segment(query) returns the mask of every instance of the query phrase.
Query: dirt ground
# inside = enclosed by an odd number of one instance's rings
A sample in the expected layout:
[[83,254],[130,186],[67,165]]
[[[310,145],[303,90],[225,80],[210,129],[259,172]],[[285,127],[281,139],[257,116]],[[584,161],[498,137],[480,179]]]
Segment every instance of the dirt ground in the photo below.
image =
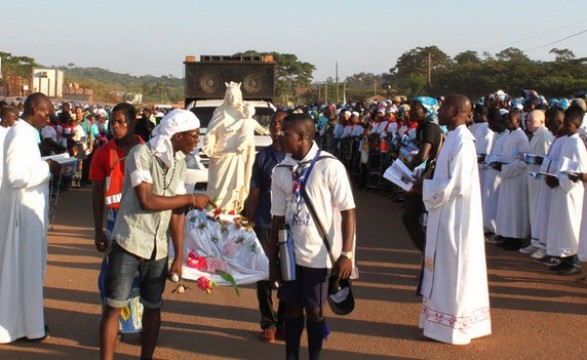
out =
[[[417,327],[421,300],[414,295],[420,261],[419,254],[408,238],[401,224],[401,206],[378,192],[363,191],[355,193],[358,210],[358,239],[357,254],[361,275],[354,285],[356,310],[345,318],[326,311],[332,333],[325,343],[323,359],[587,359],[587,283],[578,281],[578,275],[567,277],[557,275],[518,252],[508,252],[487,243],[493,335],[475,340],[468,346],[454,346],[426,340]],[[91,359],[99,357],[98,328],[101,309],[97,289],[98,270],[102,257],[93,246],[90,190],[86,188],[61,192],[56,216],[49,237],[49,257],[45,285],[45,316],[52,337],[41,343],[18,342],[0,346],[0,359],[57,359],[66,358]],[[284,342],[264,343],[258,340],[259,322],[255,288],[251,286],[241,286],[241,296],[236,296],[229,287],[215,288],[210,296],[194,288],[181,295],[170,291],[175,287],[169,282],[165,292],[161,335],[155,357],[161,359],[279,359],[284,357]],[[117,359],[139,358],[140,348],[137,336],[127,336],[117,347]],[[307,358],[304,338],[301,358]]]

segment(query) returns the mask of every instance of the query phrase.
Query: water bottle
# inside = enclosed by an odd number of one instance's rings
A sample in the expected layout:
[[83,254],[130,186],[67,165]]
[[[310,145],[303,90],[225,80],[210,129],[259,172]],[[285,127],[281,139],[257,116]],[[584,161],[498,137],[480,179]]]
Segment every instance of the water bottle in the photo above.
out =
[[290,228],[287,223],[282,224],[278,233],[279,253],[280,264],[281,270],[281,277],[282,281],[291,281],[296,280],[294,252],[292,238],[291,240]]

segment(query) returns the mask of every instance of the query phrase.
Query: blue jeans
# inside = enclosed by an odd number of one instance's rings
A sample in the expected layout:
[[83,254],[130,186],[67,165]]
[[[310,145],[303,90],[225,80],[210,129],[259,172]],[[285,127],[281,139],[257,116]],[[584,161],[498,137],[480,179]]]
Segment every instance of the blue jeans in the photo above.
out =
[[106,277],[106,296],[104,301],[106,305],[115,308],[122,308],[127,305],[131,296],[133,281],[138,270],[140,281],[140,290],[141,302],[146,308],[153,309],[159,309],[162,305],[162,294],[164,290],[168,269],[168,261],[167,257],[163,259],[159,260],[144,259],[134,255],[125,250],[113,240],[112,246],[109,253],[108,266]]

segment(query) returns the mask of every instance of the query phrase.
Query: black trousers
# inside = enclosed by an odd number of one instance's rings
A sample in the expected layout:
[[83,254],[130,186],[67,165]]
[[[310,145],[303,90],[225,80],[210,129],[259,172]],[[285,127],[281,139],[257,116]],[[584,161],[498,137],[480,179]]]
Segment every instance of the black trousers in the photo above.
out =
[[[268,281],[259,281],[257,284],[257,296],[259,304],[259,308],[261,315],[260,325],[262,329],[271,328],[281,329],[285,312],[285,305],[279,302],[277,312],[275,312],[273,301],[273,285]],[[266,254],[269,255],[270,228],[255,227],[254,230]]]
[[423,202],[421,194],[408,194],[404,203],[405,206],[402,219],[405,227],[412,241],[422,254],[423,252],[424,254],[426,238],[426,234],[420,220],[422,215],[426,212],[424,203]]

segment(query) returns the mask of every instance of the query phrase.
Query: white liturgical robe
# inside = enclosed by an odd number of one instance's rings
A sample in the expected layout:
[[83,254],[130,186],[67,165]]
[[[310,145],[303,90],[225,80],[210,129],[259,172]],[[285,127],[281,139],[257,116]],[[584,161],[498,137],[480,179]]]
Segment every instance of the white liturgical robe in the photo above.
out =
[[[552,189],[547,186],[543,178],[541,178],[541,186],[536,208],[536,213],[532,222],[531,233],[533,246],[546,250],[546,239],[548,228],[549,216],[551,208],[551,203]],[[566,135],[554,139],[549,149],[549,151],[541,167],[541,171],[549,173],[555,173],[558,168],[558,161],[562,147],[567,137]]]
[[551,214],[556,214],[556,216],[550,216],[548,220],[548,228],[546,238],[546,245],[547,254],[551,256],[565,257],[575,255],[578,253],[579,232],[581,224],[584,193],[584,185],[581,181],[575,182],[571,181],[565,173],[561,173],[564,157],[576,163],[577,167],[572,170],[580,172],[587,172],[587,151],[585,145],[577,132],[573,136],[568,136],[562,145],[556,174],[560,185],[552,189],[551,202]]
[[522,129],[519,128],[510,132],[505,140],[505,155],[507,164],[502,166],[496,223],[497,227],[496,234],[507,238],[526,239],[530,234],[530,224],[527,183],[527,164],[518,158],[521,153],[528,152],[529,146],[528,138]]
[[[496,223],[497,211],[499,195],[499,188],[501,181],[501,173],[495,169],[484,163],[480,164],[480,170],[479,175],[484,177],[480,182],[481,186],[483,213],[483,221],[484,229],[489,232],[495,233],[497,228]],[[503,157],[505,152],[504,144],[509,132],[507,129],[502,132],[495,135],[493,146],[489,155],[496,157]]]
[[487,122],[481,122],[472,124],[469,129],[475,138],[475,145],[477,154],[489,154],[493,146],[496,134],[489,127]]
[[452,344],[468,344],[471,339],[491,334],[491,328],[485,249],[481,211],[481,200],[474,137],[466,127],[462,125],[449,132],[438,157],[433,179],[423,181],[423,200],[429,214],[428,219],[424,267],[422,274],[421,294],[423,295],[423,306],[420,318],[420,327],[424,329],[424,336],[440,341]]
[[[533,132],[532,137],[529,143],[529,153],[543,157],[546,155],[553,140],[553,136],[549,130],[545,126],[540,126]],[[530,222],[532,223],[535,218],[538,200],[539,199],[541,186],[544,181],[540,178],[528,176],[528,198]],[[534,172],[540,170],[540,165],[536,164],[533,164],[528,166],[528,171]]]
[[48,182],[50,178],[49,165],[41,159],[37,138],[37,130],[26,122],[18,119],[6,135],[4,147],[4,169],[0,196],[2,203],[0,210],[0,343],[8,343],[22,337],[39,338],[45,336],[43,305],[43,280],[47,256],[47,210]]

